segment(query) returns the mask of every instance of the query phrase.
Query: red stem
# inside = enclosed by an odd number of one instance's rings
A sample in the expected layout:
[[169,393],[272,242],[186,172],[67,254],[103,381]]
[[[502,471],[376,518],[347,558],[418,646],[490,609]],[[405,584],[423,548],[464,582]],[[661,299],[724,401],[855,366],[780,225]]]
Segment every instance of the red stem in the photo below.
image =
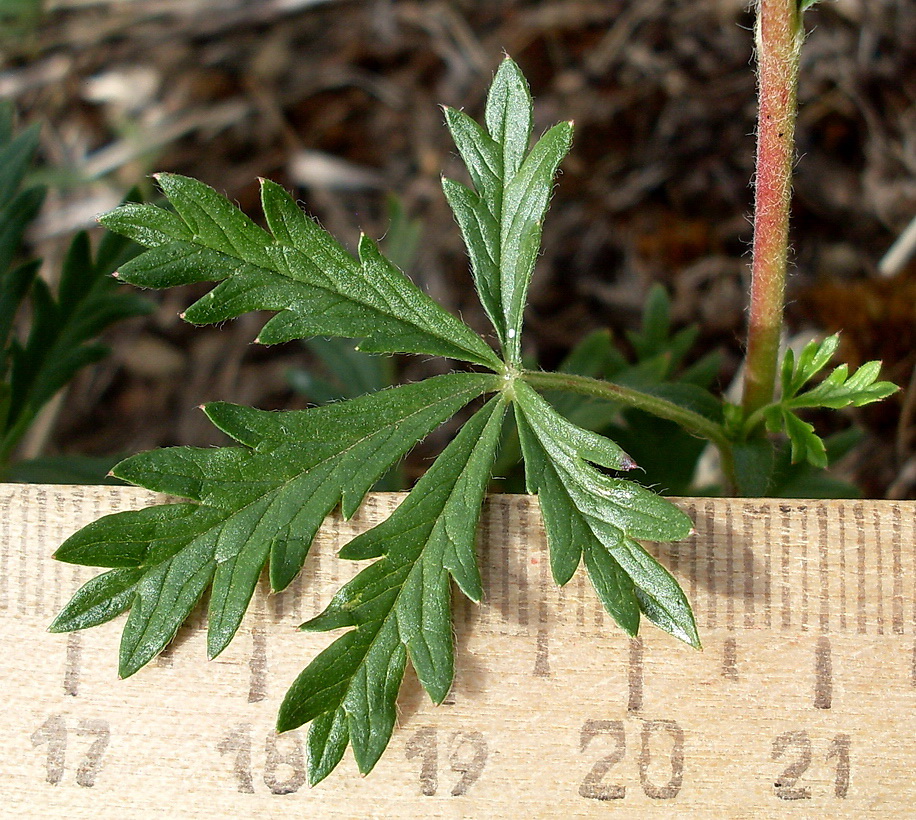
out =
[[755,186],[754,230],[751,295],[743,404],[746,416],[773,400],[783,313],[788,251],[788,236],[792,170],[794,159],[794,134],[797,106],[796,97],[800,51],[804,36],[797,0],[758,0],[756,36],[759,102]]

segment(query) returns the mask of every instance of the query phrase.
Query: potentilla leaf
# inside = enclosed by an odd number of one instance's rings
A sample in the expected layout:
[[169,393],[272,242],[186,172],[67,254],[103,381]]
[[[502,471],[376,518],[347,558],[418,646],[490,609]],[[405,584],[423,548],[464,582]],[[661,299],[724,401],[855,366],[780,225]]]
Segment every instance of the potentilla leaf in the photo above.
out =
[[[529,491],[539,495],[556,580],[564,584],[576,569],[581,553],[604,549],[614,562],[592,556],[587,565],[606,608],[630,634],[635,634],[639,610],[660,627],[695,647],[699,645],[694,619],[685,595],[675,580],[636,540],[666,541],[684,539],[693,528],[689,518],[674,505],[632,481],[613,478],[599,471],[593,464],[624,470],[636,465],[608,439],[600,449],[594,439],[604,438],[581,429],[577,438],[562,432],[567,424],[529,385],[518,381],[516,388],[516,418],[523,450]],[[627,576],[632,587],[622,581],[616,569]]]
[[435,354],[501,370],[500,358],[476,333],[429,298],[380,253],[375,243],[364,237],[360,244],[360,261],[353,258],[298,207],[293,199],[276,184],[262,180],[262,205],[272,234],[257,226],[223,196],[195,179],[164,173],[156,178],[176,213],[149,206],[124,206],[100,217],[101,223],[151,248],[119,270],[120,279],[145,287],[162,288],[202,281],[221,283],[186,310],[183,318],[195,324],[217,323],[254,310],[278,311],[261,332],[258,340],[268,345],[317,335],[361,339],[366,351]]
[[381,558],[344,586],[321,614],[301,627],[309,632],[353,627],[313,660],[293,683],[281,706],[277,729],[284,732],[312,721],[309,737],[309,780],[314,786],[338,764],[349,741],[361,773],[369,773],[388,744],[396,717],[395,702],[408,658],[432,701],[440,703],[451,687],[454,671],[449,575],[476,601],[482,592],[474,552],[475,532],[498,441],[506,404],[504,397],[496,397],[470,419],[388,520],[354,539],[339,553],[343,559]]
[[826,468],[828,461],[824,443],[815,431],[814,426],[798,417],[798,410],[813,408],[841,409],[849,406],[857,407],[880,401],[898,391],[898,387],[889,381],[878,381],[882,362],[870,361],[862,365],[850,376],[848,365],[841,364],[821,381],[812,387],[807,386],[828,364],[839,347],[839,335],[835,334],[823,340],[808,343],[797,358],[791,349],[786,350],[781,369],[782,397],[762,411],[769,431],[783,432],[790,438],[792,462],[806,461],[816,467]]
[[570,149],[573,128],[570,122],[561,123],[548,130],[526,156],[531,133],[532,104],[526,81],[515,63],[507,57],[499,68],[489,92],[485,116],[487,131],[462,112],[445,108],[446,121],[474,184],[475,191],[453,180],[443,179],[443,188],[465,240],[477,289],[484,307],[493,324],[508,361],[519,362],[523,312],[529,284],[540,246],[541,226],[552,191],[557,167]]
[[[269,558],[272,588],[284,589],[300,569],[321,522],[339,502],[345,517],[351,516],[375,481],[423,437],[474,398],[500,386],[496,375],[448,374],[339,403],[303,411],[266,412],[224,403],[207,404],[205,411],[214,424],[244,446],[201,449],[186,447],[169,448],[133,456],[115,467],[115,475],[134,484],[194,501],[108,515],[78,532],[62,545],[54,557],[72,563],[141,570],[129,602],[130,612],[122,639],[120,675],[133,674],[166,646],[208,586],[212,585],[209,609],[208,654],[213,658],[228,644],[238,628],[263,567]],[[59,620],[58,629],[79,628],[79,614],[90,607],[96,624],[123,611],[125,591],[112,582],[104,586],[82,589]]]
[[136,590],[136,585],[144,573],[141,568],[118,568],[102,574],[83,585],[57,617],[49,628],[50,632],[68,632],[87,628],[107,622],[123,612],[130,604]]

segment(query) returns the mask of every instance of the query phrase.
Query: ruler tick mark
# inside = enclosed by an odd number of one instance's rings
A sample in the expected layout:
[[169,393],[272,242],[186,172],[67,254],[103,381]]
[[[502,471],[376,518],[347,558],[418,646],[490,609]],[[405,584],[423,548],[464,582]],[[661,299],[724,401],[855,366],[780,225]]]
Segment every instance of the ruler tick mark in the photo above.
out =
[[881,532],[881,515],[875,510],[874,517],[874,530],[875,550],[877,566],[877,632],[880,636],[884,634],[884,611],[883,588],[883,554]]
[[765,624],[768,629],[772,624],[772,590],[773,586],[772,573],[772,546],[771,542],[772,520],[771,512],[764,507],[761,511],[763,515],[763,535],[765,567],[764,572],[764,600]]
[[254,703],[262,701],[267,697],[267,640],[266,629],[263,623],[256,623],[252,628],[251,636],[252,640],[252,649],[249,664],[249,682],[248,703]]
[[543,628],[538,630],[536,641],[536,652],[534,668],[534,675],[538,677],[550,677],[549,652],[549,643],[547,630]]
[[744,612],[744,628],[752,628],[755,622],[754,557],[752,539],[751,515],[748,507],[744,506],[742,510],[743,578]]
[[901,516],[899,507],[895,507],[892,511],[892,549],[893,571],[893,602],[892,629],[895,634],[904,634],[904,612],[901,533]]
[[[38,544],[45,544],[49,542],[47,531],[48,506],[48,496],[44,490],[40,490],[36,499],[39,516],[36,528],[36,535]],[[33,613],[39,617],[43,617],[44,589],[44,562],[39,562],[36,568],[35,589],[33,608]]]
[[712,629],[717,626],[715,554],[717,546],[714,509],[711,503],[707,503],[704,507],[704,514],[708,530],[706,542],[706,563],[707,611],[707,628]]
[[815,689],[814,704],[815,708],[824,710],[832,708],[832,656],[830,639],[825,635],[818,637],[815,652]]
[[839,542],[839,563],[840,585],[840,631],[845,632],[847,625],[846,600],[846,552],[845,525],[846,521],[845,510],[845,505],[841,505],[838,510]]
[[9,581],[10,569],[9,565],[12,540],[10,530],[11,517],[10,513],[13,501],[13,495],[4,499],[0,511],[0,612],[9,609]]
[[913,544],[913,562],[911,571],[913,575],[913,609],[912,613],[914,632],[916,632],[916,538],[913,537],[913,529],[916,524],[916,510],[914,510],[914,514],[910,521],[911,530],[910,531],[911,535],[910,539]]
[[737,652],[736,637],[730,636],[725,639],[723,646],[722,677],[729,680],[738,680],[737,663]]
[[[500,612],[504,622],[508,622],[509,618],[510,590],[510,550],[503,550],[501,565],[499,569],[501,585],[500,606]],[[499,516],[500,525],[499,530],[500,535],[508,544],[510,535],[508,522],[505,509],[503,509],[504,514]]]
[[82,647],[82,638],[81,633],[75,631],[68,634],[66,653],[65,670],[63,686],[65,695],[74,697],[78,695],[80,674]]
[[628,698],[627,709],[628,713],[636,713],[642,710],[643,704],[644,646],[640,638],[631,638],[629,642],[628,677]]
[[830,621],[829,576],[828,530],[827,509],[823,507],[817,507],[818,525],[819,559],[820,602],[819,623],[820,630],[825,633],[829,631]]
[[[529,588],[528,575],[529,569],[528,562],[523,555],[518,562],[518,618],[520,626],[527,626],[529,622]],[[515,515],[512,520],[519,535],[519,539],[523,542],[527,541],[526,523],[530,516],[530,505],[527,499],[523,500],[515,509]]]
[[156,666],[160,668],[171,668],[174,663],[174,637],[172,641],[166,645],[160,653],[156,657]]
[[853,508],[854,522],[854,527],[856,535],[857,561],[857,632],[864,635],[867,631],[866,612],[866,548],[864,538],[864,512],[861,504],[855,504]]
[[803,513],[800,520],[801,536],[800,534],[801,549],[802,585],[801,602],[800,625],[802,631],[807,631],[809,626],[809,594],[808,549],[808,518],[805,512],[807,508],[803,506],[799,506],[798,511]]
[[782,511],[780,525],[781,565],[781,594],[782,598],[781,619],[781,625],[784,630],[788,630],[791,626],[791,604],[790,565],[789,520],[788,506],[784,505],[780,507]]
[[725,516],[726,562],[726,626],[729,631],[734,631],[735,625],[734,567],[734,543],[732,506],[726,507]]

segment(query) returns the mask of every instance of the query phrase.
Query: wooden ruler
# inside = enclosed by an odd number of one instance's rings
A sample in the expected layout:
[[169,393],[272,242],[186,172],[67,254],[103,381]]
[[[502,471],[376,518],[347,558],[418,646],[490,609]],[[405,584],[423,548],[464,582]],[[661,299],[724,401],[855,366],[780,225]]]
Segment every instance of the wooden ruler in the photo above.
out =
[[487,601],[479,608],[455,596],[458,672],[453,691],[441,707],[432,707],[409,671],[399,702],[399,725],[385,755],[371,776],[361,779],[349,754],[337,772],[313,790],[306,785],[304,731],[277,736],[272,729],[279,701],[296,674],[333,636],[299,634],[294,627],[322,608],[336,588],[360,567],[332,555],[350,537],[388,515],[401,496],[373,495],[353,522],[331,521],[322,529],[303,577],[281,596],[259,592],[236,640],[216,661],[205,663],[204,616],[197,614],[166,653],[130,680],[117,680],[116,661],[120,622],[68,636],[45,632],[53,616],[94,570],[55,563],[49,555],[68,534],[102,514],[162,500],[133,489],[4,485],[0,487],[0,686],[0,816],[81,818],[279,816],[340,817],[505,817],[692,816],[703,817],[858,816],[914,811],[916,779],[916,502],[789,502],[689,498],[679,502],[697,522],[695,538],[651,547],[680,580],[694,605],[705,651],[695,652],[647,625],[640,640],[628,640],[605,616],[582,571],[562,591],[553,587],[536,501],[520,496],[493,497],[486,507],[480,541]]

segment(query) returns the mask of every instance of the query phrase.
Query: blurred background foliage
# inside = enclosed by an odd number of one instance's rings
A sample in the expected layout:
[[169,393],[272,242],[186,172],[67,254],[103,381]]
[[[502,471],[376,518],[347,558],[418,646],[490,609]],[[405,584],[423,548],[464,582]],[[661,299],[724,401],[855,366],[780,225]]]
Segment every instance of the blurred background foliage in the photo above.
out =
[[[56,288],[72,237],[139,183],[152,196],[151,171],[190,173],[221,190],[257,217],[257,176],[270,177],[292,190],[322,223],[352,247],[361,230],[381,238],[421,286],[484,333],[486,319],[474,299],[461,241],[438,185],[441,172],[459,173],[438,104],[480,112],[486,87],[504,50],[521,63],[537,99],[536,129],[571,116],[577,135],[554,198],[527,318],[528,357],[546,367],[598,367],[611,378],[657,378],[732,390],[740,359],[746,293],[755,105],[750,14],[743,0],[661,0],[445,2],[441,0],[3,0],[0,4],[0,97],[14,104],[22,125],[40,124],[39,161],[25,182],[49,187],[42,210],[25,235],[24,257],[43,259],[41,278]],[[833,431],[834,493],[845,494],[856,484],[869,497],[916,497],[913,412],[916,405],[916,264],[905,239],[916,212],[916,4],[899,0],[837,0],[817,7],[803,60],[788,327],[794,343],[843,329],[842,357],[853,365],[882,357],[887,377],[905,388],[890,400],[852,415],[820,418],[821,430]],[[161,445],[224,443],[196,408],[204,400],[228,400],[266,407],[302,407],[386,382],[409,380],[441,370],[445,363],[415,358],[355,360],[349,347],[316,342],[264,348],[251,343],[261,322],[255,316],[218,328],[191,329],[176,317],[194,294],[148,294],[158,310],[120,323],[104,335],[114,353],[80,373],[34,434],[20,443],[19,459],[79,453],[102,458]],[[630,413],[579,407],[636,454],[650,483],[671,493],[715,488],[698,442]],[[447,428],[420,447],[391,486],[410,483],[449,434]],[[810,478],[785,468],[785,493],[811,494]]]

